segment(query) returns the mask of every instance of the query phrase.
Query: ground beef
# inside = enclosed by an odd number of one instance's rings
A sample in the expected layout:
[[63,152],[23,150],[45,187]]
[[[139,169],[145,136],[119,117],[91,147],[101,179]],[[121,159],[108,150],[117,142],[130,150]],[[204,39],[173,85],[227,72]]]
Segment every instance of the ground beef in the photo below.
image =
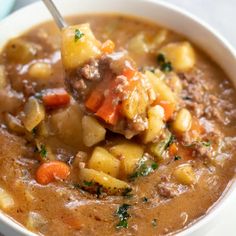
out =
[[203,116],[207,117],[208,119],[212,119],[216,118],[221,124],[227,125],[233,117],[236,117],[236,112],[233,108],[233,103],[229,101],[228,96],[230,94],[232,94],[233,89],[227,88],[231,85],[222,83],[221,87],[222,91],[221,95],[212,95],[209,91],[206,81],[207,81],[203,74],[200,70],[196,70],[189,73],[179,73],[179,78],[180,76],[183,86],[182,99],[181,106],[185,106],[193,112],[195,116],[199,118]]

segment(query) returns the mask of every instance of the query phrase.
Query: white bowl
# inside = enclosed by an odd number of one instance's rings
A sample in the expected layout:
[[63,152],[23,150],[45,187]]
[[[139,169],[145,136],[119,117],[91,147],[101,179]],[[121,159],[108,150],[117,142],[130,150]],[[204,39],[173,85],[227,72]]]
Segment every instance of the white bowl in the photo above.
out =
[[[108,12],[117,12],[134,15],[146,18],[158,23],[184,35],[201,48],[222,67],[232,81],[236,86],[236,53],[229,43],[210,27],[200,20],[181,9],[166,3],[155,0],[80,0],[54,0],[59,9],[64,16],[85,13]],[[44,6],[42,2],[37,2],[14,13],[0,22],[0,49],[10,38],[20,34],[32,27],[44,21],[52,19],[50,15]],[[202,235],[209,230],[217,219],[217,217],[227,204],[231,204],[232,199],[236,196],[236,184],[232,184],[225,192],[219,201],[211,209],[208,214],[200,219],[194,224],[178,234],[178,236],[196,235],[197,236]],[[19,225],[3,214],[0,213],[0,231],[6,235],[16,236],[23,235],[35,235]]]

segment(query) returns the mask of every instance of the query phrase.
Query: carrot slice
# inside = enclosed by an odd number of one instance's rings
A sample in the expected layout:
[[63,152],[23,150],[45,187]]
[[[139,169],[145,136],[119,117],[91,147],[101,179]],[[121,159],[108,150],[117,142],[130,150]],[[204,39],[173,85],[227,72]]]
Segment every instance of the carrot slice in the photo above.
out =
[[133,78],[136,73],[136,70],[132,68],[125,68],[123,72],[123,75],[127,77],[128,80],[132,78]]
[[102,44],[101,49],[104,53],[112,53],[114,51],[115,45],[113,41],[109,40],[106,41]]
[[67,105],[70,101],[70,95],[64,90],[66,89],[60,88],[56,88],[54,89],[49,89],[45,90],[45,91],[42,97],[42,100],[44,104],[47,108],[55,108]]
[[172,143],[169,148],[169,154],[172,156],[176,155],[178,151],[178,148],[176,144],[174,143]]
[[36,180],[39,184],[46,185],[55,180],[58,179],[64,180],[69,176],[70,172],[70,167],[66,164],[64,162],[58,161],[52,161],[44,163],[37,169],[36,174]]
[[104,97],[103,92],[95,89],[95,91],[94,89],[87,100],[86,99],[85,105],[88,109],[94,112],[96,112],[101,105],[104,99]]

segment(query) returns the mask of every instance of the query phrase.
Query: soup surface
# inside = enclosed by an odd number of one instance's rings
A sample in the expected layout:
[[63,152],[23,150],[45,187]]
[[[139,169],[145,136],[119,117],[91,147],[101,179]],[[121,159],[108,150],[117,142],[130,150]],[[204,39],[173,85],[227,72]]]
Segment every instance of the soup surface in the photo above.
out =
[[[143,110],[145,97],[134,91],[131,99],[126,97],[122,104],[128,101],[122,111],[131,122],[126,130],[122,125],[111,128],[105,124],[103,117],[85,111],[83,102],[80,98],[76,101],[66,92],[64,82],[66,76],[61,61],[61,36],[54,23],[48,22],[35,27],[16,39],[10,40],[2,51],[0,58],[0,209],[30,230],[39,234],[51,236],[56,235],[165,235],[181,230],[206,214],[213,205],[220,197],[234,175],[236,163],[235,150],[235,133],[236,101],[235,90],[225,74],[216,64],[194,45],[182,36],[152,23],[140,19],[117,15],[83,15],[67,19],[71,25],[88,22],[97,39],[102,42],[105,56],[110,53],[110,48],[115,46],[116,56],[120,54],[129,56],[136,62],[138,70],[144,81],[140,89],[145,88],[147,83],[152,84],[147,88],[148,99],[153,104],[148,108],[147,117],[136,116],[137,111]],[[83,37],[83,32],[76,30],[75,42]],[[124,124],[113,120],[108,119],[108,123]],[[90,70],[94,64],[88,63]]]

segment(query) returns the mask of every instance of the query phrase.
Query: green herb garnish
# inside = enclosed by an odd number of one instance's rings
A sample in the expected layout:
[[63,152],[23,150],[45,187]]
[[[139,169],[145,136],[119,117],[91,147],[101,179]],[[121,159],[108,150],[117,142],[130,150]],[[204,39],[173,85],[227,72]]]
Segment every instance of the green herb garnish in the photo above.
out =
[[141,159],[141,160],[138,167],[134,173],[130,176],[131,180],[133,180],[138,177],[142,176],[146,176],[153,172],[154,170],[158,168],[158,164],[155,162],[151,160],[147,159]]
[[151,222],[153,227],[156,227],[157,225],[157,219],[153,219],[152,222]]
[[75,33],[74,40],[76,42],[81,39],[84,35],[84,33],[82,33],[79,29],[75,29]]
[[130,213],[129,215],[128,210],[131,206],[128,204],[123,204],[117,209],[116,214],[119,218],[119,222],[116,226],[116,228],[127,228],[128,226],[128,218],[130,217]]
[[143,197],[142,200],[145,204],[146,203],[148,202],[148,198],[147,197]]
[[133,197],[133,194],[131,194],[132,190],[132,188],[125,188],[123,192],[122,191],[122,196],[126,197],[124,198],[129,198]]
[[203,143],[201,144],[207,147],[210,147],[211,146],[211,142],[209,141],[204,141],[200,143]]
[[40,148],[39,153],[41,157],[45,159],[47,157],[47,153],[46,146],[45,145],[41,145]]
[[92,186],[93,184],[93,182],[91,181],[85,181],[82,183],[86,186]]
[[175,157],[174,155],[174,161],[176,161],[181,159],[181,156],[176,155]]
[[157,55],[157,61],[160,66],[161,71],[165,72],[169,72],[173,70],[173,68],[171,62],[167,61],[165,57],[162,53],[161,53]]

